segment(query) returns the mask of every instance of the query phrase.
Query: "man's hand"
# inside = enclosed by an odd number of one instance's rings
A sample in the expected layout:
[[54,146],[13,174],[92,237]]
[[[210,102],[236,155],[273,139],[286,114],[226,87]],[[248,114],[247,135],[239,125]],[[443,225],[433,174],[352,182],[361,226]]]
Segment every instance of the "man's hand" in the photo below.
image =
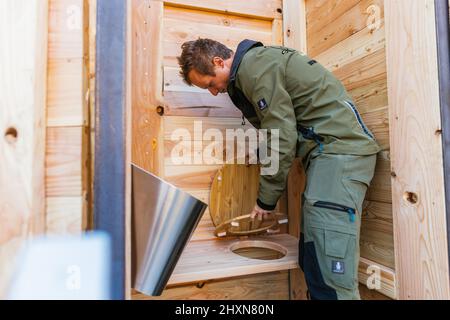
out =
[[251,213],[251,218],[253,219],[256,217],[258,217],[258,221],[259,219],[260,221],[267,218],[273,211],[268,211],[261,208],[256,204],[252,212]]

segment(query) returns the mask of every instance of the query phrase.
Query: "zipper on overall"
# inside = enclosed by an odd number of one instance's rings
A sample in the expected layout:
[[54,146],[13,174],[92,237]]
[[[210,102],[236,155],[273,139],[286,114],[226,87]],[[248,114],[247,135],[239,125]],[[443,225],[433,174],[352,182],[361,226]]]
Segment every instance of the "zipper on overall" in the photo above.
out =
[[334,203],[322,201],[318,201],[313,204],[314,208],[315,207],[327,208],[328,209],[339,211],[348,213],[350,221],[351,223],[355,222],[355,209],[342,205]]

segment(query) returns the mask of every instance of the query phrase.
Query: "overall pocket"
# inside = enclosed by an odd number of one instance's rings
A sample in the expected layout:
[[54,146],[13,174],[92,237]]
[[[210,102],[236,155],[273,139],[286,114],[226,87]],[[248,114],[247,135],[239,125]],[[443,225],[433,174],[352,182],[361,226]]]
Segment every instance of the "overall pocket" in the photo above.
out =
[[347,213],[349,217],[349,221],[353,223],[354,221],[355,223],[355,218],[356,212],[354,208],[351,208],[347,206],[330,202],[322,201],[316,201],[313,205],[314,207],[325,208],[333,210]]
[[317,257],[323,278],[324,278],[325,282],[335,288],[338,287],[342,287],[350,290],[354,289],[357,282],[356,280],[355,259],[357,259],[356,254],[356,235],[329,228],[311,228],[313,239],[317,251]]

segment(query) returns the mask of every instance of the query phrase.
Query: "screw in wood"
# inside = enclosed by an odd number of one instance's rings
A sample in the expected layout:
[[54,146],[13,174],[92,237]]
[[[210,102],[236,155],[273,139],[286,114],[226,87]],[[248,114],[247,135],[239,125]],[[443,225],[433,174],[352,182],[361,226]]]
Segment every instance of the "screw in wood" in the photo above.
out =
[[164,107],[160,106],[159,105],[156,109],[157,114],[161,116],[165,115],[164,114]]

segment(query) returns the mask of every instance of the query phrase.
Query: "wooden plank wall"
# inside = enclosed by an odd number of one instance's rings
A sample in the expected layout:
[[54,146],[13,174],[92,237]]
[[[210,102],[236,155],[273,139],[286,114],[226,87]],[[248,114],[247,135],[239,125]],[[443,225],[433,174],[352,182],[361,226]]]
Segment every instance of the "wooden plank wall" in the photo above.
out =
[[319,0],[306,0],[308,55],[316,59],[334,73],[344,84],[346,88],[354,99],[361,114],[366,124],[374,134],[383,151],[379,153],[375,175],[365,201],[363,211],[363,220],[361,230],[361,256],[369,260],[389,268],[393,271],[395,267],[391,187],[389,125],[385,44],[384,7],[383,0],[349,0],[341,1]]
[[89,121],[88,108],[89,94],[88,89],[89,65],[88,39],[89,25],[89,8],[87,0],[49,0],[49,11],[48,81],[47,120],[46,167],[45,188],[47,204],[47,219],[46,224],[48,233],[77,233],[87,228],[88,221],[88,196],[90,188],[89,167]]
[[[211,182],[220,165],[200,165],[176,166],[171,162],[170,153],[174,143],[171,139],[172,132],[178,128],[186,128],[194,135],[193,121],[202,121],[204,131],[211,127],[220,129],[223,133],[228,128],[242,128],[240,115],[225,94],[214,98],[208,91],[186,86],[178,75],[178,66],[176,58],[181,52],[181,44],[185,41],[205,37],[213,38],[224,43],[234,50],[243,38],[250,38],[273,44],[282,44],[282,0],[245,1],[229,1],[225,3],[216,1],[191,1],[187,0],[155,1],[133,0],[133,49],[132,53],[133,85],[132,91],[133,119],[133,162],[142,167],[157,174],[205,202],[209,203],[209,191]],[[246,277],[238,280],[228,279],[218,281],[210,288],[217,288],[214,294],[221,298],[235,299],[242,298],[257,299],[267,297],[267,283],[272,277],[285,279],[277,286],[283,289],[273,291],[270,297],[276,299],[285,299],[289,293],[288,272],[270,274],[264,278],[269,280],[257,282],[252,279],[261,279],[261,276]],[[165,290],[163,297],[175,297],[179,299],[194,299],[211,295],[207,285],[200,290],[196,285],[169,288]],[[207,210],[190,241],[216,241],[213,233],[214,227]],[[232,296],[226,288],[235,286],[240,291]],[[156,111],[158,106],[164,107],[164,116],[160,116]],[[259,287],[253,292],[246,292],[246,287]],[[250,128],[249,123],[243,128]]]
[[0,298],[4,296],[13,272],[15,259],[21,245],[28,236],[45,232],[45,212],[44,179],[45,169],[44,165],[45,151],[45,112],[47,67],[48,11],[48,2],[43,0],[5,0],[0,2],[0,70],[0,93],[2,104],[0,108],[0,254]]
[[388,75],[390,110],[392,155],[394,224],[398,286],[400,299],[450,299],[450,290],[446,220],[446,210],[443,165],[443,157],[439,86],[439,74],[437,56],[435,4],[433,0],[414,1],[399,0],[386,2]]

